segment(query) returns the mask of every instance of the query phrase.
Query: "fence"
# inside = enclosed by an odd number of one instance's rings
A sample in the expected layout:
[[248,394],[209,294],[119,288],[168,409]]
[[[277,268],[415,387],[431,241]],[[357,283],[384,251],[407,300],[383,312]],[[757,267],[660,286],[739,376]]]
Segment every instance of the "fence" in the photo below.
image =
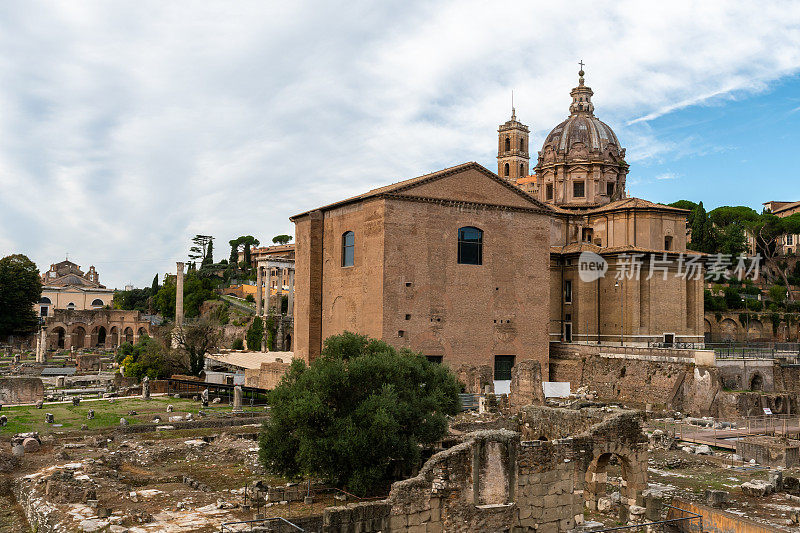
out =
[[771,359],[787,359],[792,360],[796,363],[800,353],[800,343],[755,342],[751,343],[735,342],[729,342],[727,343],[705,343],[706,349],[713,349],[717,359],[748,358]]
[[[673,531],[676,529],[683,531],[687,530],[701,532],[703,531],[703,522],[702,515],[693,512],[668,505],[663,505],[669,512],[667,519],[663,520],[632,525],[590,530],[586,533],[599,533],[615,531],[634,531],[642,529],[649,532],[657,530],[656,526],[665,531]],[[679,512],[682,516],[670,518]]]
[[304,532],[305,530],[299,526],[281,517],[274,517],[247,521],[229,522],[221,524],[220,532],[224,533],[228,532],[237,533],[260,531],[275,533],[285,533]]
[[[167,394],[200,394],[203,390],[208,389],[210,399],[219,398],[229,403],[233,402],[234,391],[235,385],[169,378],[167,380]],[[243,405],[267,405],[269,391],[265,389],[245,386],[241,386],[243,396],[242,399]]]
[[759,435],[778,436],[785,436],[791,439],[800,438],[800,414],[791,415],[787,414],[776,414],[742,417],[721,421],[692,418],[670,421],[653,421],[648,424],[652,429],[660,429],[680,440],[696,444],[703,444],[731,450],[736,450],[736,441],[744,437]]

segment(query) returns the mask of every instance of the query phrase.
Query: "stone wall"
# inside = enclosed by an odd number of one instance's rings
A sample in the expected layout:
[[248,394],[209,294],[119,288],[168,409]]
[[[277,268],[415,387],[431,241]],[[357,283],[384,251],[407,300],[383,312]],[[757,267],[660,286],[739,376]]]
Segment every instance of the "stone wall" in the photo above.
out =
[[772,437],[764,436],[751,436],[737,439],[736,444],[736,453],[740,456],[747,462],[754,459],[759,465],[774,467],[790,468],[796,466],[800,460],[800,445]]
[[77,372],[88,372],[101,370],[101,357],[97,354],[78,354],[76,357]]
[[551,357],[550,364],[551,381],[570,381],[572,391],[583,385],[598,393],[599,399],[612,402],[623,402],[628,405],[643,408],[649,404],[655,408],[667,408],[704,416],[714,414],[716,396],[723,387],[717,368],[697,365],[697,360],[710,361],[707,351],[612,346],[553,343],[550,348]]
[[17,404],[34,403],[44,398],[44,387],[41,378],[23,377],[5,377],[0,379],[0,404]]
[[283,377],[289,369],[291,365],[289,362],[275,361],[262,363],[259,369],[245,369],[245,385],[249,387],[253,387],[265,389],[273,389],[278,386]]
[[537,406],[525,406],[518,414],[522,441],[544,440],[549,441],[565,438],[585,432],[592,426],[601,422],[607,418],[609,414],[597,408],[587,408],[578,410],[572,409]]
[[458,381],[464,384],[466,393],[477,394],[483,394],[488,386],[489,393],[494,391],[493,378],[493,369],[491,365],[472,365],[462,364],[453,369]]
[[756,359],[752,358],[740,359],[720,359],[716,361],[716,365],[719,370],[723,385],[726,389],[737,390],[757,390],[770,392],[775,390],[775,384],[772,359]]
[[[573,410],[532,407],[523,410],[523,419],[538,427],[537,431],[547,431],[554,439],[546,441],[526,441],[521,439],[520,433],[503,429],[479,431],[465,435],[464,441],[431,457],[416,476],[393,484],[389,497],[382,501],[325,509],[323,532],[330,533],[355,531],[403,533],[501,531],[552,533],[571,530],[583,521],[584,506],[595,510],[598,497],[605,492],[605,468],[614,456],[623,464],[622,505],[624,510],[635,503],[636,497],[647,485],[647,440],[641,430],[639,414],[629,411],[609,413],[596,409]],[[574,438],[558,439],[560,435],[572,431],[580,433]],[[564,423],[556,430],[559,419]]]
[[509,402],[512,409],[518,409],[532,404],[540,405],[544,404],[544,395],[542,385],[542,381],[541,366],[539,361],[531,360],[525,360],[517,363],[512,370],[512,378],[510,386]]

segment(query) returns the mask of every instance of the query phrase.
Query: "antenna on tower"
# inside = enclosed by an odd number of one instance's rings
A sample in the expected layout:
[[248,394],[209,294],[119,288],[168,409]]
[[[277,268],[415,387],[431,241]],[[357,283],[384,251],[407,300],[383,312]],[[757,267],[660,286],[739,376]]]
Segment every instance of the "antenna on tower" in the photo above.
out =
[[512,120],[516,120],[515,110],[514,103],[514,92],[512,88],[511,94],[512,112]]

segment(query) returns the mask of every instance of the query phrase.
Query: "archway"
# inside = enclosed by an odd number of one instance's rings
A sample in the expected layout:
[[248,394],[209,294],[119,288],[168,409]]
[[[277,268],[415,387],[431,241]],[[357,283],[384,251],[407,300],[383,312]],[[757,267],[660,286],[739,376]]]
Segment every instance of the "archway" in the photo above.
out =
[[85,348],[86,330],[81,326],[75,326],[72,331],[72,341],[71,346],[77,349]]
[[751,378],[750,383],[750,389],[748,390],[755,391],[763,391],[764,384],[764,380],[760,373],[756,372]]
[[116,348],[119,344],[119,332],[117,327],[115,326],[111,326],[109,334],[112,348]]
[[133,329],[130,327],[126,327],[123,332],[124,338],[124,342],[133,343]]
[[287,334],[285,340],[285,345],[284,343],[285,351],[291,351],[292,349],[292,338],[290,334]]
[[147,335],[147,332],[144,327],[140,327],[137,332],[138,339],[139,338],[141,338],[143,336]]
[[105,327],[101,326],[98,329],[96,345],[101,347],[105,347],[106,340],[107,336],[107,333]]
[[729,318],[725,318],[720,324],[720,337],[723,342],[733,342],[737,340],[739,333],[739,328],[735,321]]
[[57,336],[57,340],[56,345],[58,349],[65,349],[66,332],[64,328],[59,326],[53,330],[53,334]]
[[704,342],[709,343],[713,342],[712,325],[708,319],[704,319]]
[[755,319],[751,319],[748,326],[747,335],[747,341],[754,341],[763,339],[764,335],[763,332],[764,330],[763,325],[759,320]]
[[[637,493],[647,488],[647,459],[636,463],[637,451],[612,443],[600,446],[594,452],[594,458],[590,463],[585,476],[584,497],[587,508],[596,512],[598,500],[610,493],[618,490],[620,496],[619,517],[624,520],[628,520],[628,508],[636,503]],[[609,473],[614,478],[609,480]]]

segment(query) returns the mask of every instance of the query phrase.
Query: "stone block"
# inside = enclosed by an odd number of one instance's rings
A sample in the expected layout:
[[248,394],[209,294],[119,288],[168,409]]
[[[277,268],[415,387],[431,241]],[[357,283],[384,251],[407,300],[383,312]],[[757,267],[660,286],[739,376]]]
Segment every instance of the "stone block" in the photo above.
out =
[[443,527],[441,523],[441,522],[436,521],[434,522],[430,522],[426,524],[426,533],[443,533]]
[[408,516],[404,514],[398,515],[392,515],[390,518],[390,529],[393,531],[399,531],[407,527],[408,523]]

